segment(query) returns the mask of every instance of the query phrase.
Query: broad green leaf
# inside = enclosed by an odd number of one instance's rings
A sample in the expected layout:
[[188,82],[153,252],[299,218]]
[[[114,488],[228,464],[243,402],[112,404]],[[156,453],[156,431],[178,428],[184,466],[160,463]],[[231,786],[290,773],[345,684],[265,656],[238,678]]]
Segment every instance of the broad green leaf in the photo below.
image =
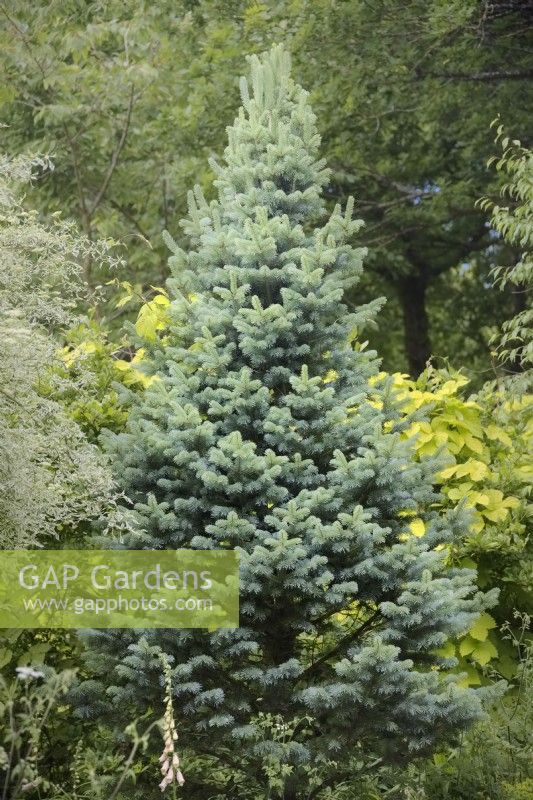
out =
[[471,652],[471,658],[481,665],[484,666],[492,659],[497,657],[498,653],[497,648],[489,641],[487,640],[476,645],[476,646]]
[[488,475],[488,468],[483,462],[472,459],[468,459],[466,462],[456,465],[455,472],[456,477],[463,477],[467,475],[475,481],[479,481],[480,480]]
[[119,308],[124,306],[130,302],[133,298],[133,294],[127,294],[119,298],[115,304],[115,308]]
[[162,295],[158,295],[141,307],[135,326],[136,331],[139,336],[149,341],[155,341],[157,335],[157,331],[164,329],[168,322],[168,317],[166,313],[166,309],[170,304],[169,299]]
[[463,656],[469,655],[476,648],[477,642],[468,634],[459,642],[459,653]]
[[489,501],[488,495],[480,492],[468,492],[468,500],[471,505],[481,505],[485,506],[488,505]]
[[512,447],[512,440],[508,434],[501,428],[495,425],[490,425],[486,428],[485,433],[489,439],[499,441],[503,444],[508,447]]
[[470,434],[466,433],[463,435],[466,446],[471,450],[478,454],[482,454],[484,450],[483,446],[481,441]]
[[470,636],[479,641],[484,641],[488,638],[488,631],[496,627],[496,622],[490,614],[483,612],[468,632]]
[[446,468],[439,473],[439,478],[443,480],[447,480],[455,475],[460,465],[456,464]]

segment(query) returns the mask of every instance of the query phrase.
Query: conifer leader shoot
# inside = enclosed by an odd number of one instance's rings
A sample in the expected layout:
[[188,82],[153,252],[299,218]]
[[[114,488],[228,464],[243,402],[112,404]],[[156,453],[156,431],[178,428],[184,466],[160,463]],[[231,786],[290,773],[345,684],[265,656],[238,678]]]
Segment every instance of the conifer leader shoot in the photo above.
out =
[[[347,776],[358,741],[366,752],[397,758],[430,751],[437,743],[458,733],[481,715],[481,691],[467,687],[437,650],[450,638],[462,634],[489,601],[476,590],[473,571],[448,567],[446,545],[466,529],[463,513],[434,511],[433,461],[415,462],[399,433],[405,424],[385,388],[377,404],[374,380],[380,366],[375,354],[354,343],[356,330],[379,309],[379,301],[350,313],[343,304],[344,291],[360,279],[364,251],[350,245],[361,223],[351,219],[353,201],[327,215],[321,194],[329,175],[318,153],[320,139],[306,93],[291,80],[288,53],[277,46],[261,58],[251,57],[251,81],[241,81],[243,106],[229,134],[223,162],[214,164],[218,199],[207,203],[198,188],[190,197],[190,215],[182,225],[191,245],[186,253],[171,240],[171,326],[152,358],[159,377],[134,404],[126,432],[111,439],[118,474],[135,505],[142,532],[128,540],[131,548],[239,549],[241,561],[240,629],[215,632],[164,630],[89,633],[89,659],[105,687],[104,702],[94,681],[80,688],[80,704],[89,711],[138,713],[160,700],[160,653],[172,664],[172,684],[182,741],[215,765],[244,770],[250,798],[267,796],[265,764],[277,763],[284,777],[284,800],[308,796],[310,770],[327,786]],[[413,536],[409,524],[416,518],[424,520],[425,536]],[[201,774],[207,788],[211,772],[207,766]],[[294,733],[280,739],[279,726]]]

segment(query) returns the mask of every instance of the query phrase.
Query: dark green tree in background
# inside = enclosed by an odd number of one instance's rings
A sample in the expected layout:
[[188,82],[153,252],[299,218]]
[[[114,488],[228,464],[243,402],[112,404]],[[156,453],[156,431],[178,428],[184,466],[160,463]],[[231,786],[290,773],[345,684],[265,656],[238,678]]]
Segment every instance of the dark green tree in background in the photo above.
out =
[[[126,432],[110,438],[117,471],[135,505],[140,531],[126,541],[131,548],[237,548],[241,556],[241,628],[213,633],[192,630],[88,631],[88,660],[96,678],[78,688],[81,713],[136,713],[161,701],[161,652],[172,663],[172,683],[181,744],[209,761],[199,780],[204,794],[220,767],[245,774],[248,797],[264,797],[268,787],[284,799],[309,797],[312,785],[326,787],[344,779],[359,742],[365,751],[401,761],[430,751],[481,716],[481,692],[464,687],[437,650],[449,639],[465,631],[490,599],[476,592],[473,571],[446,567],[444,551],[435,549],[465,531],[462,513],[432,511],[434,460],[415,462],[400,435],[400,416],[384,389],[380,407],[371,381],[380,366],[375,354],[354,344],[353,332],[381,306],[378,301],[349,312],[341,299],[361,278],[363,250],[350,244],[361,223],[352,219],[353,202],[327,215],[322,195],[330,176],[318,153],[320,139],[306,93],[290,79],[288,54],[278,46],[260,59],[251,57],[251,81],[241,80],[243,106],[232,128],[222,164],[215,163],[217,198],[208,204],[199,189],[189,196],[190,214],[182,226],[191,246],[186,252],[172,243],[172,324],[154,358],[158,379],[133,406]],[[422,517],[427,533],[422,539],[412,535],[410,523]]]

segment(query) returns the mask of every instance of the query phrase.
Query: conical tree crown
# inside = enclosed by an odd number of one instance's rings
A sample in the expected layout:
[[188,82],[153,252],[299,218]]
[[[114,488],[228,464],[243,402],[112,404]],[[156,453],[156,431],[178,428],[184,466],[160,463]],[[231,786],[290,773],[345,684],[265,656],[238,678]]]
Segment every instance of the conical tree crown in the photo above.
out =
[[225,165],[221,168],[215,166],[221,204],[227,212],[230,207],[243,209],[241,219],[256,218],[258,207],[267,210],[269,216],[288,216],[291,222],[299,223],[315,219],[321,214],[323,207],[320,190],[327,183],[328,175],[324,161],[318,157],[320,141],[317,131],[315,118],[307,101],[307,93],[290,78],[290,55],[280,47],[276,47],[262,60],[254,56],[250,59],[251,73],[250,83],[243,77],[240,83],[243,105],[233,127],[228,128],[229,144],[225,151]]
[[[304,786],[305,764],[320,757],[323,764],[348,759],[357,739],[376,751],[428,750],[438,738],[463,727],[480,713],[478,695],[442,672],[443,661],[435,650],[467,627],[485,601],[475,593],[472,572],[446,569],[446,544],[462,527],[461,515],[440,516],[433,510],[432,463],[415,463],[400,435],[399,418],[385,391],[376,399],[376,358],[352,343],[355,332],[374,310],[364,306],[351,315],[342,304],[343,291],[360,275],[363,252],[349,244],[360,225],[338,207],[325,220],[321,192],[328,175],[318,156],[319,138],[305,92],[291,81],[287,54],[278,46],[261,58],[251,58],[251,88],[242,82],[243,107],[230,130],[223,165],[216,166],[218,199],[208,204],[197,189],[190,197],[190,215],[184,226],[192,245],[186,253],[172,242],[172,324],[164,344],[154,356],[159,378],[132,410],[127,432],[113,439],[117,470],[135,504],[143,532],[130,545],[135,548],[238,548],[241,554],[241,628],[214,634],[186,631],[124,632],[119,639],[107,633],[93,633],[94,667],[105,668],[117,706],[157,697],[159,684],[158,653],[164,650],[174,665],[173,683],[186,741],[222,760],[234,750],[246,754],[249,775],[260,785],[264,758],[272,754],[292,764],[285,797],[297,797],[297,786]],[[266,717],[294,727],[293,739],[280,751],[276,730],[265,730]],[[414,518],[424,521],[425,536],[414,536],[410,526]]]
[[[170,282],[178,294],[185,291],[202,292],[203,305],[192,309],[196,336],[203,336],[201,327],[205,322],[211,334],[225,336],[225,341],[217,344],[217,352],[225,354],[233,370],[241,366],[258,372],[265,386],[286,391],[290,381],[306,364],[314,375],[324,376],[329,370],[337,371],[338,389],[357,380],[362,369],[366,379],[368,356],[358,357],[349,343],[350,336],[380,303],[359,309],[358,313],[349,315],[342,305],[343,292],[359,279],[364,251],[348,244],[362,223],[351,219],[353,201],[342,215],[339,205],[321,227],[313,227],[325,215],[321,191],[329,175],[318,155],[319,139],[314,116],[308,104],[307,93],[291,80],[288,54],[279,46],[262,59],[251,57],[251,88],[243,77],[241,83],[243,106],[233,126],[228,129],[229,142],[222,167],[213,161],[219,198],[208,205],[198,187],[189,194],[190,218],[182,223],[194,249],[186,253],[173,245],[175,252],[169,263],[177,280]],[[194,368],[198,354],[172,353],[173,358]],[[185,329],[191,324],[191,311],[184,310]]]

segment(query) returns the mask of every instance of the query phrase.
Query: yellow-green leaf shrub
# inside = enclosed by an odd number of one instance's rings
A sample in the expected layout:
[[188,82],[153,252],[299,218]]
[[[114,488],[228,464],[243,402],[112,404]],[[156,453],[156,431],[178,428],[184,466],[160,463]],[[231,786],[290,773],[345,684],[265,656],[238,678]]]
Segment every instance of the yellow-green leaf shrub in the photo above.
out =
[[[472,514],[469,536],[451,549],[449,557],[457,563],[478,568],[478,583],[482,589],[500,588],[500,602],[493,616],[484,613],[458,644],[449,643],[440,651],[443,657],[461,656],[460,668],[468,667],[469,681],[479,679],[471,666],[484,666],[498,657],[497,667],[509,678],[512,671],[512,664],[505,644],[497,634],[497,626],[512,618],[514,609],[526,610],[531,607],[532,574],[531,545],[528,534],[532,475],[530,453],[533,440],[533,395],[509,397],[501,386],[491,384],[474,398],[464,395],[468,380],[462,375],[429,369],[415,382],[404,374],[380,375],[379,382],[392,379],[394,399],[401,404],[407,423],[414,416],[403,435],[411,439],[415,453],[420,457],[440,454],[445,465],[435,478],[442,491],[442,509],[463,502]],[[424,535],[424,523],[417,519],[410,524],[414,535]]]
[[[105,329],[93,319],[82,323],[69,332],[67,344],[61,352],[62,363],[70,377],[78,376],[78,391],[62,398],[73,417],[89,436],[95,439],[104,428],[117,432],[124,427],[127,417],[127,410],[118,390],[119,385],[135,390],[143,390],[157,380],[157,376],[147,374],[142,366],[146,359],[146,347],[136,349],[127,335],[118,343],[109,342]],[[157,293],[149,299],[142,296],[140,288],[121,281],[118,285],[123,292],[115,303],[116,309],[138,300],[142,301],[134,327],[136,336],[150,345],[157,341],[160,333],[168,326],[168,307],[170,302],[164,289],[157,287],[150,288]]]

